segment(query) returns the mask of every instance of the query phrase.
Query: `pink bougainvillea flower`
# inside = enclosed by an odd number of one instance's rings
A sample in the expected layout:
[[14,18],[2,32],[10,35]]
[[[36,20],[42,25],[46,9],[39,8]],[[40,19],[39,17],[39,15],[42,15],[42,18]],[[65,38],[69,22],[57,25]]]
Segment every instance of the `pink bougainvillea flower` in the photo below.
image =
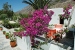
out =
[[64,14],[61,14],[61,18],[67,19],[70,18],[70,14],[69,10],[73,8],[72,7],[70,4],[66,7],[64,8],[63,9]]
[[[20,24],[24,27],[26,32],[24,33],[25,32],[21,33],[23,37],[24,36],[28,36],[27,35],[31,37],[35,37],[36,35],[40,35],[38,36],[45,34],[43,33],[47,33],[49,29],[48,30],[48,25],[52,18],[52,16],[54,13],[52,10],[48,11],[46,6],[44,9],[35,10],[33,13],[31,17],[21,19],[20,22]],[[33,41],[33,44],[34,42],[33,38],[31,41]]]
[[[33,36],[40,35],[45,34],[43,33],[47,33],[48,29],[49,28],[47,28],[49,23],[51,20],[51,18],[54,13],[52,10],[48,11],[45,7],[45,9],[41,9],[37,10],[34,11],[31,18],[24,18],[20,20],[20,24],[26,29],[26,34]],[[45,13],[44,14],[44,12],[45,12]]]

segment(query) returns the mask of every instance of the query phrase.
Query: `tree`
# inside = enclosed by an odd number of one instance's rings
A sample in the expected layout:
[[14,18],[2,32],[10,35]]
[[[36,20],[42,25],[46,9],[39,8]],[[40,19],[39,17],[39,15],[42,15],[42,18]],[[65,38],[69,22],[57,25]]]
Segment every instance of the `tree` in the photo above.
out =
[[4,11],[0,10],[0,15],[4,13],[2,12]]
[[7,2],[4,4],[3,5],[2,14],[7,14],[8,18],[12,18],[12,17],[14,13],[12,9],[11,10],[11,5],[7,4],[9,3]]
[[11,6],[10,4],[9,6],[7,1],[4,5],[3,3],[3,9],[4,11],[8,11],[11,10]]
[[53,0],[27,0],[29,1],[23,0],[23,4],[24,3],[31,5],[34,9],[41,9],[39,8],[43,9],[45,5],[49,5],[49,3]]

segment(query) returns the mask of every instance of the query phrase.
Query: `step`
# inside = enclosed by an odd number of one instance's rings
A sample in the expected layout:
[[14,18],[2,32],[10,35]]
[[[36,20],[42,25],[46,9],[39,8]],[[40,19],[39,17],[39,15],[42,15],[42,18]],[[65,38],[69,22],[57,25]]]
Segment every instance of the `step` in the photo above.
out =
[[6,38],[0,38],[0,42],[4,40],[6,40]]
[[51,40],[51,44],[53,44],[59,46],[61,48],[66,50],[67,48],[69,50],[73,48],[67,45],[64,45],[64,44],[52,41]]
[[0,32],[0,35],[4,35],[4,34]]
[[10,40],[9,39],[5,39],[5,40],[0,41],[0,49],[5,48],[5,47],[10,46]]
[[17,45],[16,47],[12,48],[12,50],[21,50]]
[[8,39],[3,39],[5,38],[2,39],[1,37],[0,42],[0,43],[5,42],[10,42],[10,40]]
[[7,46],[1,49],[2,50],[14,50],[10,47],[12,46]]
[[[41,41],[45,41],[45,39],[44,35],[40,36],[36,36],[36,39]],[[52,40],[48,40],[49,44],[51,41]]]
[[0,39],[2,37],[5,37],[5,35],[0,35]]
[[1,43],[0,41],[0,45],[2,45],[9,42],[5,41],[2,41]]
[[17,46],[12,48],[9,44],[9,46],[7,46],[1,49],[0,50],[22,50]]
[[45,41],[45,38],[41,36],[36,36],[36,38],[41,40],[44,41]]
[[0,34],[3,34],[3,31],[0,31]]
[[0,35],[0,42],[4,40],[6,40],[6,39],[5,35],[1,34]]
[[10,47],[10,43],[5,43],[7,42],[0,44],[0,50],[8,47],[9,45]]
[[41,42],[45,42],[44,41],[37,38],[34,39]]

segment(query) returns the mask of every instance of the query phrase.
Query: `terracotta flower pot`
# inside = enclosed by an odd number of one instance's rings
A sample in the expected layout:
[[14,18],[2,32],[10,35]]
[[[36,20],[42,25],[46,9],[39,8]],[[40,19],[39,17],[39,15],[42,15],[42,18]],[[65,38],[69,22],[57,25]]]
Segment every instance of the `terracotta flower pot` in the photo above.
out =
[[6,31],[3,31],[4,36],[6,33]]
[[1,26],[0,28],[1,32],[3,29]]
[[11,48],[12,47],[16,47],[17,44],[16,41],[10,41]]
[[9,37],[10,36],[6,35],[6,39],[9,39]]

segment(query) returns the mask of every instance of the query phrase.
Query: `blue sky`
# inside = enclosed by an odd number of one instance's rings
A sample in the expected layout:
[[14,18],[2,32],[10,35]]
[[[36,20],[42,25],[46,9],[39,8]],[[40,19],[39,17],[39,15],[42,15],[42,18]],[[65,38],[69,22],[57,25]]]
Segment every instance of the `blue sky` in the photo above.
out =
[[0,0],[0,11],[2,8],[4,3],[8,2],[9,6],[10,4],[14,12],[18,11],[22,9],[27,6],[29,5],[21,2],[24,0]]

